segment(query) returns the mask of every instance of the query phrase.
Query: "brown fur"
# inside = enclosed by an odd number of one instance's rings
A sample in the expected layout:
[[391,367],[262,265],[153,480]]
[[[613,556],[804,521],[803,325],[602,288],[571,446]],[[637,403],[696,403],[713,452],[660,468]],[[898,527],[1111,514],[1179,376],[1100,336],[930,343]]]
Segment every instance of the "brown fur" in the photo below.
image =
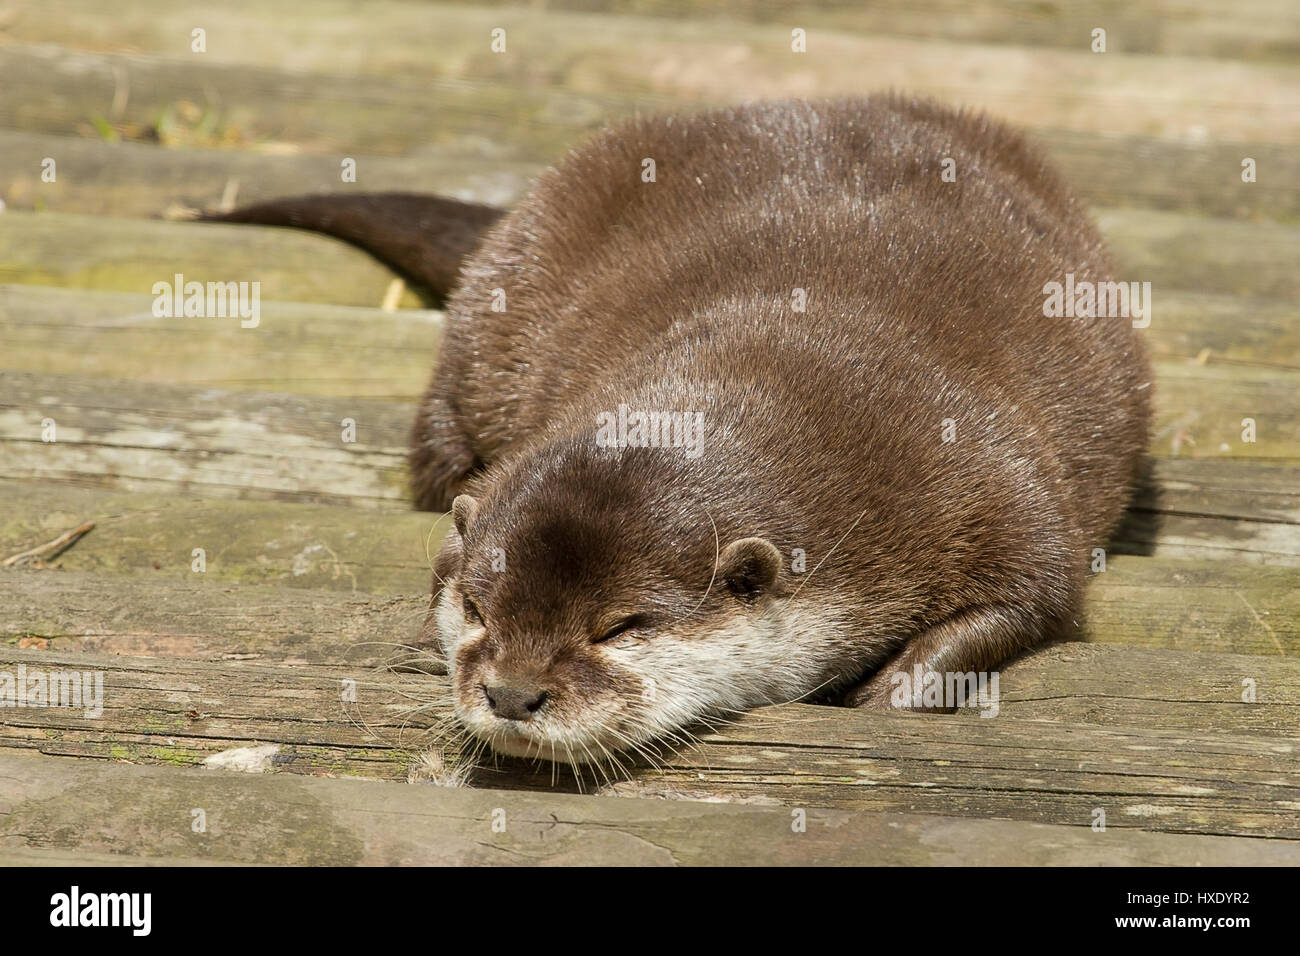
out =
[[[829,102],[762,103],[693,116],[642,119],[595,137],[542,177],[532,192],[488,233],[449,302],[440,361],[415,423],[411,461],[418,506],[443,510],[463,491],[476,499],[437,564],[454,595],[474,602],[488,624],[482,636],[453,648],[462,707],[475,708],[481,673],[549,689],[556,717],[576,722],[632,692],[629,673],[595,640],[628,614],[636,641],[691,640],[800,608],[826,611],[824,635],[792,631],[791,656],[813,641],[832,649],[807,688],[843,692],[848,703],[885,707],[895,670],[982,671],[1056,632],[1077,616],[1091,548],[1102,547],[1125,506],[1147,435],[1151,377],[1140,338],[1125,318],[1044,318],[1044,284],[1073,272],[1077,281],[1116,278],[1100,238],[1077,201],[1020,137],[996,121],[922,101],[885,96]],[[596,416],[619,407],[704,413],[704,454],[694,460],[673,449],[596,447]],[[657,162],[657,183],[640,180],[645,156]],[[956,183],[940,180],[945,157],[956,160]],[[791,570],[794,549],[807,552],[807,572]],[[943,420],[956,422],[956,441],[940,441]],[[805,313],[791,308],[796,287],[808,293]],[[494,290],[504,290],[507,311],[493,312]],[[497,548],[506,558],[504,574],[490,569]],[[728,553],[729,542],[762,539]]]
[[[496,466],[474,485],[515,568],[494,585],[488,603],[515,616],[547,608],[563,584],[590,589],[629,582],[653,601],[656,570],[700,590],[707,584],[714,546],[705,513],[714,516],[723,542],[754,534],[810,556],[803,594],[850,602],[864,646],[912,644],[898,665],[962,671],[988,668],[1075,617],[1091,547],[1102,547],[1125,504],[1147,433],[1150,375],[1140,339],[1126,319],[1047,319],[1042,314],[1044,282],[1114,278],[1100,239],[1080,205],[1022,139],[999,123],[914,100],[876,98],[817,104],[764,104],[685,118],[643,120],[595,138],[546,175],[468,263],[452,301],[439,367],[421,408],[413,457],[418,502],[444,508],[479,462]],[[704,410],[709,450],[694,464],[661,449],[613,455],[593,447],[595,415],[623,403],[635,408]],[[642,157],[657,160],[658,183],[640,182]],[[957,442],[940,442],[941,420],[956,420]],[[492,312],[491,289],[505,289],[508,312]],[[807,312],[790,308],[794,287],[808,290]],[[940,179],[942,158],[956,160],[957,182]],[[561,568],[574,571],[573,581],[550,580]]]

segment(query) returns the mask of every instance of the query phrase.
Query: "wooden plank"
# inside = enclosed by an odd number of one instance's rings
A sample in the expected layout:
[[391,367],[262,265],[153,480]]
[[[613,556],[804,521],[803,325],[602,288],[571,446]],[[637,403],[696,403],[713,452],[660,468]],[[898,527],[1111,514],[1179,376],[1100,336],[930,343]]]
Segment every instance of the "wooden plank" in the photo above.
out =
[[[1179,289],[1293,300],[1300,296],[1300,275],[1294,267],[1296,249],[1300,247],[1300,228],[1274,223],[1200,218],[1171,213],[1126,209],[1097,209],[1094,215],[1116,258],[1122,281],[1150,281],[1157,310],[1162,292]],[[1152,322],[1160,321],[1158,310],[1153,315]]]
[[1150,511],[1160,511],[1169,519],[1179,516],[1245,520],[1253,522],[1291,524],[1300,523],[1300,476],[1293,467],[1250,460],[1174,459],[1164,458],[1154,460],[1152,479],[1158,492],[1146,491],[1138,500],[1138,507]]
[[[392,276],[368,256],[336,240],[303,231],[208,223],[167,222],[13,211],[0,216],[0,283],[23,283],[144,293],[179,272],[196,281],[260,281],[262,299],[378,307]],[[1165,293],[1182,291],[1243,295],[1284,300],[1300,297],[1300,281],[1294,268],[1294,250],[1300,247],[1300,227],[1273,223],[1250,223],[1135,210],[1098,210],[1098,219],[1115,252],[1120,280],[1152,283],[1153,323],[1164,322],[1161,299]],[[407,305],[417,305],[414,295],[408,293]]]
[[[385,510],[358,512],[347,507],[123,492],[66,484],[0,479],[0,497],[7,505],[0,517],[0,557],[26,551],[90,520],[97,530],[57,559],[60,568],[114,574],[139,574],[169,580],[191,580],[191,550],[204,542],[208,552],[208,577],[236,583],[272,583],[388,593],[423,589],[428,579],[428,555],[442,540],[435,516],[409,511],[400,500]],[[1130,574],[1137,565],[1131,555],[1154,555],[1160,575],[1174,574],[1174,569],[1215,568],[1220,564],[1300,567],[1300,470],[1250,462],[1163,460],[1155,462],[1158,491],[1144,491],[1112,545],[1107,576],[1096,578],[1104,588]],[[1263,583],[1271,573],[1242,566],[1235,587],[1253,580]],[[1176,587],[1189,582],[1170,579]]]
[[[272,584],[285,587],[382,594],[420,594],[429,590],[431,560],[448,528],[443,516],[412,510],[397,500],[391,509],[370,510],[292,502],[228,500],[120,492],[89,487],[0,480],[0,559],[51,540],[86,521],[94,522],[96,528],[53,562],[59,569],[93,574],[92,580],[137,576],[149,584],[228,585]],[[201,575],[192,570],[194,548],[204,548],[206,569]]]
[[[1124,8],[1099,0],[1052,6],[1027,0],[1002,0],[973,9],[961,0],[880,0],[869,5],[852,0],[786,3],[770,0],[553,0],[533,10],[495,0],[479,4],[482,18],[529,30],[548,24],[555,30],[594,32],[599,26],[634,16],[641,29],[652,34],[673,28],[661,20],[702,20],[720,32],[741,23],[799,24],[819,31],[945,39],[953,41],[1071,49],[1086,45],[1094,26],[1106,26],[1112,53],[1149,53],[1292,62],[1300,51],[1300,16],[1287,0],[1247,0],[1227,11],[1213,0],[1158,0]],[[295,67],[388,73],[434,73],[448,66],[429,41],[430,24],[455,24],[474,15],[464,5],[370,1],[362,18],[343,0],[280,0],[276,17],[254,0],[236,0],[218,9],[204,9],[203,21],[220,40],[209,52],[218,62],[255,63],[286,57]],[[46,0],[27,6],[6,32],[17,42],[62,43],[79,49],[174,54],[185,45],[195,15],[184,6],[157,0],[130,0],[116,17],[97,9],[88,11],[74,0]]]
[[[152,294],[155,282],[173,283],[175,274],[182,274],[187,282],[260,282],[259,299],[331,303],[341,305],[380,306],[394,275],[367,254],[337,239],[293,229],[250,229],[234,225],[110,219],[68,214],[7,212],[0,217],[0,283],[16,282]],[[406,291],[401,302],[409,307],[421,304],[414,293]],[[239,318],[201,320],[240,326]]]
[[[122,866],[163,867],[251,866],[257,864],[218,860],[200,857],[127,855],[122,853],[91,853],[75,848],[53,847],[36,842],[36,846],[21,846],[0,844],[0,867],[118,867]],[[40,772],[40,766],[28,763],[18,766],[28,772]]]
[[[2,371],[0,375],[0,478],[39,479],[123,490],[192,494],[203,496],[350,503],[372,507],[406,501],[405,450],[412,403],[289,395]],[[1300,372],[1160,363],[1157,378],[1157,413],[1153,450],[1197,458],[1274,459],[1277,465],[1300,460]],[[1267,548],[1275,554],[1292,554],[1293,525]],[[1244,417],[1258,421],[1258,442],[1248,445],[1239,438]],[[349,418],[357,423],[356,442],[344,443],[342,422]],[[55,421],[58,441],[42,442],[43,421]]]
[[[0,557],[26,551],[90,520],[96,528],[54,561],[59,573],[10,571],[16,597],[0,609],[0,635],[13,641],[30,636],[127,653],[261,653],[261,642],[286,640],[285,655],[314,661],[328,659],[317,648],[339,647],[379,631],[387,641],[411,641],[417,632],[430,582],[430,559],[445,532],[445,518],[411,511],[365,510],[294,503],[172,497],[26,482],[0,481],[5,513],[0,519]],[[1091,641],[1161,648],[1275,655],[1300,653],[1300,526],[1294,521],[1178,512],[1142,517],[1163,522],[1147,543],[1120,539],[1112,548],[1105,572],[1092,576],[1081,637]],[[1221,495],[1195,507],[1210,513],[1234,501],[1235,487],[1226,484]],[[194,548],[204,549],[205,571],[194,572]],[[309,594],[280,593],[279,587],[311,590]],[[1143,547],[1155,556],[1125,554]],[[1294,491],[1285,512],[1294,515]],[[317,589],[345,596],[324,598]]]
[[[223,538],[222,562],[211,562],[208,574],[228,575],[231,581],[279,581],[314,587],[333,581],[340,586],[366,590],[423,586],[428,548],[436,547],[438,535],[428,538],[435,518],[406,511],[402,500],[389,510],[361,515],[335,507],[112,492],[97,488],[0,479],[0,497],[9,502],[9,513],[0,519],[0,549],[10,555],[45,542],[89,519],[98,522],[104,534],[85,538],[59,562],[70,569],[120,572],[144,569],[147,574],[187,574],[193,538]],[[1111,545],[1111,553],[1190,561],[1220,561],[1289,567],[1300,566],[1300,472],[1295,468],[1249,461],[1166,459],[1154,461],[1156,487],[1144,489]],[[345,572],[335,572],[335,558],[315,550],[323,545],[336,552]],[[162,570],[151,567],[163,558]]]
[[740,19],[783,24],[808,24],[820,30],[944,39],[958,42],[1073,49],[1100,24],[1108,30],[1108,47],[1112,52],[1197,55],[1256,60],[1294,61],[1298,30],[1296,9],[1285,9],[1285,0],[1263,0],[1233,14],[1209,2],[1164,0],[1120,7],[1098,0],[1052,5],[1026,0],[1004,0],[975,8],[961,0],[885,0],[864,5],[856,0],[788,4],[775,0],[613,0],[604,3],[589,0],[550,0],[546,8],[611,11],[680,18]]
[[[155,143],[115,142],[72,135],[52,135],[0,129],[0,165],[6,176],[0,183],[0,196],[10,209],[67,212],[100,216],[174,218],[189,213],[308,192],[362,190],[423,192],[504,206],[523,193],[529,179],[545,168],[541,156],[527,163],[505,157],[497,147],[468,140],[442,145],[434,152],[408,156],[376,156],[352,151],[348,156],[356,161],[356,183],[341,182],[341,160],[336,156],[177,146],[165,149]],[[1242,195],[1252,213],[1269,216],[1268,207],[1284,212],[1293,201],[1300,216],[1300,188],[1296,195],[1262,182],[1263,193]],[[1289,163],[1292,153],[1278,149],[1275,155],[1257,157],[1260,164],[1276,170],[1276,163]],[[42,164],[46,157],[56,158],[58,177],[53,183],[41,180]]]
[[[1048,826],[1004,821],[807,809],[804,831],[796,832],[787,808],[496,791],[456,790],[377,783],[125,766],[120,764],[4,755],[0,757],[0,863],[28,865],[74,860],[82,865],[190,862],[291,865],[864,865],[1295,865],[1300,859],[1300,845],[1287,841]],[[196,807],[205,810],[206,832],[194,833],[191,824]],[[48,846],[50,833],[59,834],[59,846]]]
[[[442,312],[410,308],[396,311],[311,303],[263,302],[258,327],[244,330],[238,319],[157,318],[152,313],[153,295],[13,285],[0,287],[0,335],[6,346],[0,357],[0,366],[29,372],[129,379],[136,381],[211,386],[339,397],[405,399],[414,404],[427,385],[436,357],[442,322]],[[310,267],[304,262],[303,283],[310,281]]]
[[1262,567],[1254,564],[1143,558],[1112,559],[1105,574],[1095,575],[1086,596],[1083,627],[1074,635],[1080,639],[1111,644],[1190,651],[1211,651],[1266,655],[1295,655],[1300,653],[1300,572],[1295,564],[1289,567]]
[[[129,491],[205,497],[335,503],[400,509],[407,501],[404,449],[412,405],[365,399],[337,399],[138,383],[5,371],[0,399],[0,477]],[[1300,518],[1293,461],[1300,456],[1297,373],[1163,363],[1156,396],[1160,407],[1154,447],[1199,456],[1185,464],[1157,462],[1157,479],[1167,486],[1157,495],[1147,494],[1115,539],[1116,550],[1179,557],[1225,557],[1264,564],[1300,564]],[[1241,417],[1258,417],[1259,442],[1251,446],[1235,440]],[[357,422],[357,442],[343,443],[343,420]],[[55,422],[57,442],[42,442],[43,421]],[[1242,458],[1237,466],[1213,458]],[[1260,459],[1277,455],[1273,466]]]
[[702,788],[731,797],[776,795],[784,802],[806,800],[812,804],[908,812],[930,810],[958,815],[1081,824],[1097,807],[1106,811],[1107,826],[1290,838],[1296,831],[1296,785],[1300,780],[1294,739],[1217,735],[1200,736],[1165,730],[1102,728],[1093,725],[1012,719],[928,721],[925,715],[873,715],[833,708],[790,716],[769,713],[729,730],[725,749],[709,735],[686,767],[675,758],[654,785],[637,781],[614,785],[622,793],[650,796],[663,789]]
[[[659,768],[636,769],[626,781],[587,768],[580,784],[565,770],[506,759],[467,768],[473,785],[554,791],[602,785],[602,791],[641,796],[681,796],[866,810],[1011,819],[1087,827],[1096,808],[1106,809],[1107,827],[1299,839],[1300,764],[1292,734],[1285,737],[1102,726],[998,716],[883,714],[808,705],[759,709],[714,732],[701,732],[696,746],[661,757]],[[263,752],[257,766],[291,773],[403,778],[421,748],[439,747],[449,767],[465,759],[447,737],[421,731],[448,717],[445,677],[338,669],[319,669],[0,649],[0,670],[87,670],[103,672],[103,712],[97,719],[67,707],[14,707],[0,726],[0,750],[194,766],[218,753],[255,744],[277,748]],[[1222,675],[1222,711],[1246,708],[1233,673]],[[1263,694],[1291,687],[1288,676],[1262,682]],[[1294,727],[1295,700],[1273,711]],[[342,700],[345,679],[355,679],[357,703]],[[1264,676],[1269,660],[1250,660],[1251,675]],[[1217,682],[1197,680],[1195,693],[1207,694]]]
[[[1294,741],[1300,734],[1300,658],[1159,650],[1148,647],[1090,644],[1073,641],[1040,649],[1004,668],[1000,680],[1000,715],[1023,720],[1034,719],[1115,727],[1152,727],[1204,734],[1233,733],[1281,737]],[[1250,689],[1257,701],[1246,705],[1241,698]],[[965,719],[980,720],[976,711],[959,711]]]
[[[409,404],[365,399],[326,399],[267,392],[219,390],[5,371],[0,374],[0,459],[5,477],[30,478],[132,491],[162,491],[218,497],[346,503],[366,507],[388,507],[408,501],[405,461],[407,436],[413,411]],[[55,422],[57,441],[42,441],[43,420]],[[355,422],[355,442],[344,442],[345,420]]]
[[[1203,365],[1187,362],[1157,362],[1156,366],[1155,419],[1150,450],[1154,455],[1191,458],[1300,459],[1300,374],[1286,369],[1273,370],[1214,363]],[[1243,441],[1246,418],[1255,421],[1255,442]]]
[[[299,585],[298,564],[256,563],[256,571],[279,586],[247,581],[248,566],[239,563],[247,529],[212,562],[204,576],[188,571],[184,553],[168,568],[124,576],[120,569],[0,572],[9,597],[0,607],[0,643],[70,653],[86,652],[177,657],[216,662],[236,660],[362,666],[419,659],[422,667],[438,669],[437,648],[421,641],[421,627],[428,604],[429,573],[411,548],[407,566],[372,573],[380,593],[357,593],[348,583],[365,565],[341,546],[302,576],[316,583]],[[1280,722],[1270,707],[1232,708],[1229,724],[1217,724],[1219,709],[1194,707],[1209,698],[1198,689],[1205,680],[1219,681],[1214,699],[1231,703],[1242,679],[1254,676],[1275,702],[1282,686],[1297,687],[1290,669],[1300,654],[1300,582],[1297,572],[1218,563],[1122,557],[1091,583],[1083,627],[1067,648],[1077,652],[1068,667],[1055,665],[1054,649],[1046,648],[1009,668],[1004,695],[1042,668],[1093,686],[1070,695],[1077,698],[1128,699],[1137,683],[1163,704],[1178,699],[1189,705],[1172,724],[1168,707],[1158,723],[1134,720],[1133,725],[1300,735],[1300,719]],[[265,535],[278,547],[286,535],[310,542],[324,537],[308,516],[254,506],[237,510],[265,517]],[[1047,689],[1031,680],[1028,695],[1056,700],[1056,677]],[[373,515],[376,539],[399,516]],[[1025,711],[1010,692],[1013,716],[1039,716],[1039,711]],[[1104,713],[1093,713],[1092,723],[1104,722]],[[195,523],[202,529],[207,519],[198,513]]]
[[1300,472],[1293,466],[1274,465],[1258,460],[1170,459],[1154,459],[1152,483],[1140,491],[1123,524],[1113,537],[1110,548],[1118,553],[1154,555],[1160,558],[1225,561],[1294,567],[1300,564]]
[[[470,82],[457,78],[347,76],[337,71],[307,73],[282,70],[283,47],[271,63],[258,66],[212,64],[185,52],[170,60],[67,50],[61,46],[10,46],[0,47],[0,71],[9,94],[0,101],[0,126],[30,132],[72,134],[188,146],[275,151],[306,150],[348,156],[359,154],[396,155],[477,141],[506,157],[558,156],[573,139],[599,128],[606,118],[627,115],[639,104],[645,109],[669,104],[665,97],[567,91],[517,82]],[[431,37],[430,50],[440,45]]]
[[[1194,137],[1166,141],[1145,136],[1043,128],[1030,131],[1030,139],[1055,163],[1067,184],[1092,207],[1135,207],[1256,222],[1272,220],[1294,223],[1300,220],[1300,183],[1293,179],[1281,184],[1270,180],[1274,175],[1291,176],[1300,159],[1294,152],[1259,141],[1240,143]],[[1269,181],[1241,182],[1243,157],[1255,158],[1258,169],[1268,170]]]
[[[1292,64],[1231,62],[1209,57],[1090,52],[1091,28],[1076,35],[1070,48],[985,44],[810,28],[808,54],[791,53],[791,22],[758,24],[557,14],[553,12],[447,7],[430,12],[398,41],[385,29],[369,45],[360,42],[355,15],[332,42],[314,43],[320,32],[314,12],[212,34],[203,58],[188,52],[193,17],[180,17],[154,47],[168,58],[14,44],[0,60],[0,69],[15,76],[15,97],[25,105],[0,109],[2,125],[53,132],[69,130],[93,112],[109,117],[115,89],[129,84],[130,96],[117,96],[122,125],[140,136],[181,99],[218,105],[220,118],[204,135],[217,141],[247,142],[264,136],[305,145],[370,142],[353,121],[381,133],[374,150],[381,152],[418,129],[431,129],[433,104],[447,104],[467,122],[477,113],[519,117],[522,138],[540,142],[552,131],[638,96],[642,106],[674,101],[855,93],[894,86],[987,108],[1022,125],[1117,131],[1171,137],[1213,134],[1220,139],[1294,142],[1300,135],[1300,114],[1293,101],[1299,73]],[[490,51],[490,30],[508,23],[509,52],[497,56]],[[296,20],[315,34],[289,47],[285,31]],[[383,50],[378,70],[361,66],[362,50]],[[400,108],[409,116],[404,130],[392,121]],[[506,84],[514,86],[514,100],[498,95]],[[429,96],[422,104],[414,94],[420,88]]]
[[[33,372],[133,379],[137,381],[287,391],[308,395],[417,399],[425,388],[436,354],[442,314],[431,310],[402,309],[395,312],[352,307],[265,301],[257,330],[242,329],[237,322],[153,317],[151,295],[39,286],[0,285],[0,335],[6,344],[0,366]],[[1216,368],[1226,364],[1300,371],[1300,327],[1293,302],[1195,293],[1177,293],[1159,298],[1159,319],[1145,333],[1155,357],[1188,360],[1209,349],[1206,361]]]
[[[235,748],[266,745],[275,747],[257,767],[278,772],[403,780],[430,739],[429,719],[414,695],[446,694],[444,677],[387,673],[367,664],[309,667],[300,665],[276,667],[234,660],[208,663],[169,657],[150,658],[5,648],[0,651],[0,672],[17,679],[19,663],[26,678],[63,670],[103,675],[102,715],[94,717],[95,708],[79,708],[18,706],[0,709],[0,752],[22,752],[180,766],[204,766],[204,761]],[[344,702],[345,682],[354,682],[356,702]]]
[[[0,129],[0,164],[8,178],[0,182],[0,195],[11,209],[35,209],[121,217],[153,217],[219,206],[224,200],[250,202],[310,191],[399,190],[434,193],[499,205],[510,204],[555,155],[504,157],[501,149],[470,139],[413,156],[382,156],[348,153],[357,162],[357,184],[342,184],[338,156],[159,146]],[[1266,144],[1154,139],[1142,136],[1040,128],[1031,135],[1082,198],[1093,206],[1139,207],[1227,218],[1295,222],[1300,220],[1300,156],[1291,147]],[[1256,184],[1240,183],[1240,163],[1245,155],[1255,159],[1260,173]],[[59,176],[53,184],[41,180],[42,161],[47,157],[57,158]],[[497,134],[509,143],[511,130],[504,128]],[[576,131],[571,146],[583,137]]]
[[[0,610],[0,642],[19,647],[185,658],[217,662],[260,660],[293,664],[348,664],[367,668],[388,661],[430,657],[415,650],[429,602],[430,572],[416,588],[380,594],[356,593],[347,587],[350,571],[345,565],[333,587],[303,588],[236,582],[218,576],[223,560],[214,550],[212,575],[192,573],[188,581],[175,580],[188,554],[177,554],[171,577],[139,575],[128,577],[74,571],[0,570],[7,598]],[[332,569],[320,566],[318,575],[327,578]]]
[[1199,293],[1168,290],[1158,297],[1159,318],[1143,333],[1155,359],[1193,359],[1203,355],[1215,364],[1241,364],[1293,369],[1300,368],[1300,326],[1295,300],[1261,298],[1218,293]]
[[[365,567],[364,550],[350,551],[351,542],[327,544],[332,532],[296,523],[287,528],[287,537],[310,543],[275,564],[261,552],[249,563],[246,548],[257,532],[245,526],[229,544],[220,535],[204,536],[201,528],[224,508],[207,508],[191,540],[213,543],[207,573],[189,572],[189,551],[180,546],[154,552],[167,572],[145,566],[128,575],[68,570],[60,572],[11,570],[0,573],[14,592],[0,611],[0,640],[29,643],[33,637],[50,646],[142,654],[167,654],[208,659],[259,658],[320,662],[342,659],[375,661],[389,658],[398,646],[416,643],[427,606],[430,580],[420,535],[409,534],[404,546],[395,540],[389,560],[403,562],[399,567]],[[1116,645],[1273,656],[1300,654],[1300,571],[1245,564],[1113,556],[1106,574],[1094,576],[1077,639]],[[116,555],[111,538],[98,548],[125,563],[142,554],[127,542]],[[62,557],[60,564],[95,566],[100,554],[92,552],[84,558]],[[354,591],[354,577],[366,574],[378,593]],[[381,526],[416,524],[385,515]],[[286,536],[278,533],[270,542],[279,549]],[[278,584],[253,584],[260,574]],[[271,522],[267,533],[284,529],[280,522]],[[431,517],[422,524],[439,536]],[[316,585],[302,586],[296,574]]]

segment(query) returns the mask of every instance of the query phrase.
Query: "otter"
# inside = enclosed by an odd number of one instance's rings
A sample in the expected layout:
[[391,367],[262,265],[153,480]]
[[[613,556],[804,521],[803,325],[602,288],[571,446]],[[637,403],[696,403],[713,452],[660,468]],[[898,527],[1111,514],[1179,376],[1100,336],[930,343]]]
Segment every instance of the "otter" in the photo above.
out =
[[401,194],[280,199],[223,218],[316,228],[360,244],[448,300],[440,358],[413,427],[410,462],[416,504],[454,517],[436,562],[427,633],[442,643],[463,725],[502,754],[580,763],[677,739],[694,723],[767,704],[811,699],[879,709],[927,707],[896,691],[903,674],[981,674],[1076,622],[1093,549],[1104,547],[1130,496],[1149,430],[1151,372],[1132,321],[1083,308],[1065,318],[1045,315],[1045,285],[1113,279],[1113,265],[1083,207],[1024,138],[990,117],[896,94],[818,102],[788,101],[634,120],[600,133],[548,170],[511,211]]

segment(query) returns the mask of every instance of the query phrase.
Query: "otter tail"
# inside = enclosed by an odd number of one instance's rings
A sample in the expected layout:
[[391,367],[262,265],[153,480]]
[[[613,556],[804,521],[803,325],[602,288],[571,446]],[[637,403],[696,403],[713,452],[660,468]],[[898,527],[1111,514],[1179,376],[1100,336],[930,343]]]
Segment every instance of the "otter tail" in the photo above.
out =
[[483,234],[505,213],[500,208],[431,196],[405,193],[372,193],[355,195],[325,194],[299,196],[259,203],[227,213],[201,216],[206,221],[261,224],[302,228],[337,237],[363,249],[410,280],[444,300],[456,283],[461,262],[474,250]]

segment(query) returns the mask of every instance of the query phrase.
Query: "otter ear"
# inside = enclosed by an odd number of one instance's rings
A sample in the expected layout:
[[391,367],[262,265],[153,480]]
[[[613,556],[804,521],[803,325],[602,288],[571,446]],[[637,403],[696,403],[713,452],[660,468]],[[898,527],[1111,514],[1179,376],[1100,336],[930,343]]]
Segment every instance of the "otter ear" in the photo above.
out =
[[454,527],[448,530],[442,546],[434,560],[434,591],[438,590],[443,580],[454,576],[459,571],[464,550],[463,541],[465,535],[478,513],[478,501],[470,495],[459,495],[454,499],[451,512]]
[[455,498],[452,505],[452,516],[457,533],[463,538],[477,515],[479,506],[477,500],[470,495],[462,494]]
[[771,588],[776,581],[782,567],[782,556],[773,544],[764,538],[752,537],[733,541],[724,548],[720,555],[718,573],[720,579],[729,590],[741,597],[752,598]]

